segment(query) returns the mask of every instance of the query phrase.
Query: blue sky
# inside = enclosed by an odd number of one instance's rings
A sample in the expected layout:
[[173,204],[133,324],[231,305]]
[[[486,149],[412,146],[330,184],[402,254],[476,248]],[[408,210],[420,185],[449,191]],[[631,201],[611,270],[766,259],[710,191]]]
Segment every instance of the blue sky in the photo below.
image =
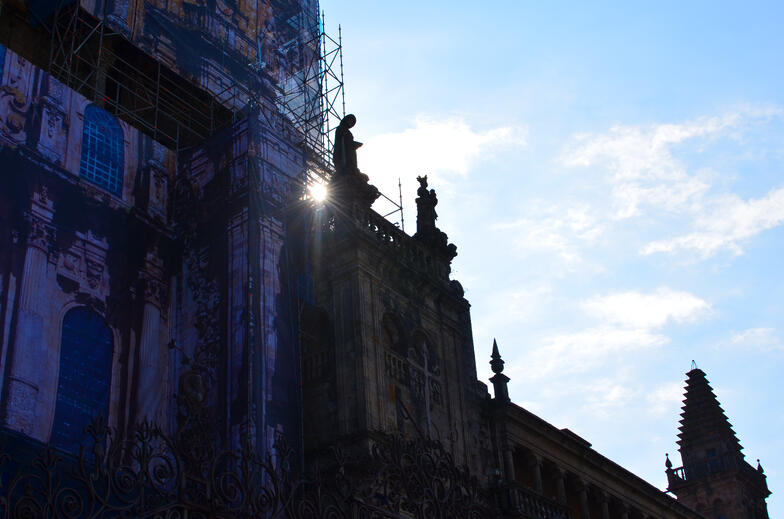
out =
[[784,515],[784,410],[782,406],[784,358],[784,66],[783,4],[699,2],[576,3],[505,1],[491,2],[358,2],[322,0],[330,34],[342,23],[347,109],[359,118],[353,135],[366,144],[358,153],[359,166],[387,195],[397,194],[397,177],[402,178],[408,232],[414,232],[416,175],[427,174],[439,196],[438,223],[458,247],[453,276],[464,285],[472,310],[479,377],[488,380],[491,342],[495,336],[507,365],[512,399],[560,427],[568,427],[592,442],[598,451],[664,489],[664,452],[674,453],[684,378],[692,359],[705,370],[753,465],[761,457],[773,495],[768,500],[771,517]]

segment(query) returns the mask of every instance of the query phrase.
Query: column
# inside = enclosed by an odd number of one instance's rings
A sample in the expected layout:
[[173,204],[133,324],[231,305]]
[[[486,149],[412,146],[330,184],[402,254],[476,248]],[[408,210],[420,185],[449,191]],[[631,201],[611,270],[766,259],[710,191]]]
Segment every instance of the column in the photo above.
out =
[[513,451],[511,447],[507,447],[503,452],[503,457],[505,474],[507,482],[515,482],[515,477],[514,464]]
[[540,493],[543,491],[542,478],[541,467],[542,469],[542,460],[540,456],[536,454],[532,453],[529,461],[529,465],[531,469],[531,472],[534,490]]
[[579,479],[577,483],[577,487],[579,499],[580,507],[580,515],[581,519],[590,519],[590,512],[588,498],[588,487],[587,483],[583,479]]
[[602,519],[610,519],[609,504],[609,498],[607,493],[601,490],[599,494],[600,503],[601,507]]
[[52,201],[48,199],[46,190],[42,189],[40,193],[34,193],[30,211],[28,215],[29,229],[27,237],[27,246],[19,296],[16,327],[11,354],[7,399],[3,422],[6,426],[45,442],[47,433],[41,423],[41,408],[37,403],[40,382],[39,377],[42,371],[41,363],[49,360],[45,352],[46,347],[44,333],[49,325],[46,284],[48,248],[54,233],[51,223],[54,212]]
[[621,503],[620,506],[620,519],[630,519],[630,511],[629,506],[625,503]]
[[566,493],[565,483],[566,479],[566,471],[560,467],[556,467],[555,488],[556,486],[556,498],[558,503],[564,505],[568,504]]

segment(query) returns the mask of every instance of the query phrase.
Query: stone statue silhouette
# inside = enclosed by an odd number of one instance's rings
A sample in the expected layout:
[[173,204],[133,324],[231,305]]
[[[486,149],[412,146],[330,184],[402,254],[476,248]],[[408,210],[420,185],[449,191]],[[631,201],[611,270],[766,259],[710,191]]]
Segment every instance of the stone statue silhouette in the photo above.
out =
[[353,114],[349,114],[342,119],[335,132],[335,137],[333,153],[333,161],[336,174],[359,174],[356,151],[363,143],[355,141],[353,135],[350,130],[356,123],[356,118]]
[[417,179],[420,185],[417,191],[418,197],[416,201],[418,211],[417,214],[417,232],[425,234],[436,229],[436,223],[437,215],[435,208],[438,202],[435,190],[428,190],[427,174],[424,177],[418,176]]

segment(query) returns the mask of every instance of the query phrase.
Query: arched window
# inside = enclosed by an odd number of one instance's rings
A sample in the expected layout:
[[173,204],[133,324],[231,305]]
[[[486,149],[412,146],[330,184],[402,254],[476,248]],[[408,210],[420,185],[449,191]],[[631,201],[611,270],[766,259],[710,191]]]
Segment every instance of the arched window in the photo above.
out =
[[85,307],[77,307],[70,310],[65,316],[63,321],[59,368],[58,384],[53,427],[50,442],[52,446],[77,454],[80,445],[84,439],[83,430],[99,414],[106,418],[108,411],[113,343],[111,331],[99,315]]
[[80,167],[80,176],[116,195],[121,197],[123,180],[124,157],[123,134],[121,126],[113,116],[104,110],[94,105],[89,105],[84,112],[84,120]]

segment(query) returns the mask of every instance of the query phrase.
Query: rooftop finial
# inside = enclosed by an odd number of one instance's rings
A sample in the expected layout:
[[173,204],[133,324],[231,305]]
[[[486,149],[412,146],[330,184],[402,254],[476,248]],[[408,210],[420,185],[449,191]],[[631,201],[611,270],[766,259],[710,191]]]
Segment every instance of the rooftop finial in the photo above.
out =
[[507,385],[510,379],[502,373],[503,371],[504,362],[501,358],[495,338],[494,338],[490,364],[492,370],[495,374],[490,379],[494,387],[495,400],[502,402],[510,402]]
[[666,453],[665,456],[666,457],[665,464],[666,469],[669,470],[672,468],[672,462],[669,460],[668,453]]
[[502,373],[505,362],[502,359],[499,352],[496,339],[494,338],[490,364],[491,368],[494,373]]
[[691,363],[691,370],[698,369],[695,360],[692,360]]
[[757,459],[757,469],[758,473],[763,474],[764,474],[764,470],[760,463],[760,461],[761,460]]

